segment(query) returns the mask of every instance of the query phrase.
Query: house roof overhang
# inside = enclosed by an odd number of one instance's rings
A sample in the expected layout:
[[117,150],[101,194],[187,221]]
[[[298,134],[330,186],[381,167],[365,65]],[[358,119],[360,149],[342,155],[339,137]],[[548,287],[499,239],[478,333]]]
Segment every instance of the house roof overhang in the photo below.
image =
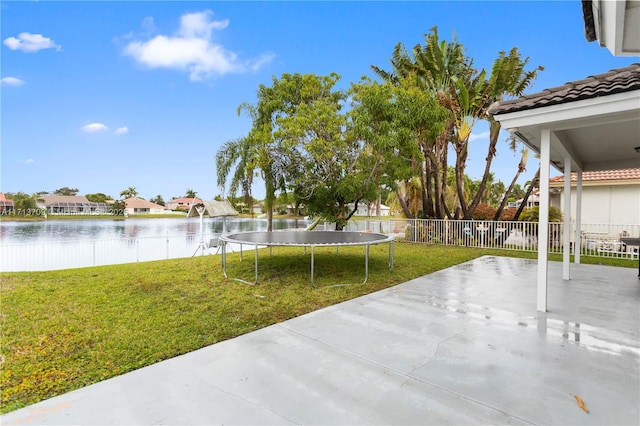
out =
[[614,56],[635,56],[640,55],[640,25],[636,24],[640,21],[640,0],[583,0],[583,14],[585,34],[587,40],[591,42],[597,40],[600,46],[608,48]]
[[571,170],[591,171],[636,168],[640,163],[640,153],[634,149],[640,145],[640,63],[626,68],[612,71],[517,99],[494,104],[488,111],[501,125],[536,153],[540,153],[541,135],[543,128],[551,131],[551,145],[550,162],[558,171],[564,171],[564,158],[571,157]]

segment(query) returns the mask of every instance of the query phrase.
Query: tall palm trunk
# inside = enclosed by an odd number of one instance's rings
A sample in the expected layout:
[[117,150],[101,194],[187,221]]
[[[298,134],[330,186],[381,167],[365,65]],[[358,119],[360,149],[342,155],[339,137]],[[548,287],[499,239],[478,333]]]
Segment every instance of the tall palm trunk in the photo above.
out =
[[522,172],[526,171],[526,165],[528,157],[528,151],[524,150],[519,164],[517,172],[512,180],[510,185],[504,194],[501,202],[494,216],[493,220],[495,221],[499,220],[506,205],[508,199],[518,179]]
[[528,199],[533,192],[533,189],[538,186],[539,183],[540,167],[539,167],[526,192],[521,204],[518,209],[513,219],[514,221],[518,220],[527,203]]
[[479,204],[486,189],[486,185],[490,174],[490,170],[493,158],[496,156],[496,147],[501,126],[498,122],[491,121],[490,126],[490,141],[489,143],[484,172],[476,193],[473,200],[468,208],[468,215],[471,216]]
[[458,143],[456,147],[456,162],[455,173],[457,192],[459,200],[459,206],[461,213],[463,219],[470,219],[470,215],[468,213],[468,209],[465,197],[464,178],[464,173],[466,166],[466,161],[468,153],[466,143]]

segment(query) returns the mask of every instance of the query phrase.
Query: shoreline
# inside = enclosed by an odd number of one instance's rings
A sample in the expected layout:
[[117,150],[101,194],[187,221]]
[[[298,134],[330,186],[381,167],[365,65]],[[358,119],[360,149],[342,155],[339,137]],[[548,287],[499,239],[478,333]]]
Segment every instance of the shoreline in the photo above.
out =
[[[183,219],[187,217],[186,214],[149,214],[129,215],[129,217],[109,215],[58,215],[38,216],[26,216],[0,215],[0,223],[5,222],[42,222],[56,220],[66,220],[70,221],[85,220],[115,220],[117,221],[131,219],[162,219],[166,218],[173,219]],[[272,219],[281,219],[304,220],[304,216],[274,215]],[[241,214],[233,217],[245,219],[267,219],[265,218],[260,218],[256,215]]]

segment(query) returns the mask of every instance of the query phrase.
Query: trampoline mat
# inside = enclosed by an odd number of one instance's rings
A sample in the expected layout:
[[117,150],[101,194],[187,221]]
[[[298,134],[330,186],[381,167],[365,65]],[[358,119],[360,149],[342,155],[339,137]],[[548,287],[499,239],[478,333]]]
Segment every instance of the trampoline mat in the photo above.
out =
[[373,244],[390,241],[394,239],[383,234],[373,233],[341,231],[283,231],[277,232],[258,231],[254,232],[245,232],[226,235],[221,239],[231,242],[244,244],[271,245],[354,245]]

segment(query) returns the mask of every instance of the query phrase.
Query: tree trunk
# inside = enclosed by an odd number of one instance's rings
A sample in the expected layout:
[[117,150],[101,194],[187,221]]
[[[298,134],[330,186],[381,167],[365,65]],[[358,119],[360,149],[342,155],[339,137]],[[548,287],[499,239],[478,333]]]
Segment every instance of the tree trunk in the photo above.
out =
[[498,140],[500,128],[500,124],[496,122],[491,122],[490,127],[490,141],[487,154],[485,168],[480,184],[472,202],[469,206],[466,213],[471,216],[479,204],[486,189],[486,185],[490,172],[492,161],[496,154],[496,145]]
[[275,189],[273,184],[270,179],[265,179],[265,187],[266,191],[265,202],[265,207],[267,214],[268,225],[267,228],[267,232],[272,232],[273,228],[273,206],[275,198]]
[[[404,214],[406,218],[410,219],[414,219],[410,209],[406,200],[402,194],[400,190],[400,186],[398,185],[396,189],[396,195],[401,207]],[[408,182],[404,182],[406,188]]]
[[451,218],[450,213],[446,204],[447,179],[448,169],[448,152],[446,140],[443,148],[442,146],[441,153],[441,186],[439,195],[443,213],[447,218]]
[[527,203],[528,199],[532,193],[534,188],[538,186],[539,180],[540,170],[540,166],[536,173],[529,186],[520,206],[519,207],[512,221],[517,221],[519,218]]
[[466,201],[464,195],[464,173],[466,165],[466,146],[463,144],[459,144],[456,147],[456,165],[455,169],[456,185],[457,192],[459,200],[459,205],[464,219],[470,219],[468,212]]
[[420,170],[420,177],[422,185],[421,191],[422,203],[423,217],[434,217],[433,200],[433,190],[431,178],[433,165],[429,160],[429,154],[427,145],[422,143],[422,147],[424,159],[424,167],[421,162],[419,166]]
[[[521,174],[525,169],[526,160],[521,160],[517,171],[510,185],[504,194],[501,202],[494,216],[493,220],[496,221],[500,220],[500,216],[501,216],[507,202],[509,196],[515,186],[517,180]],[[525,158],[523,153],[523,159]]]

